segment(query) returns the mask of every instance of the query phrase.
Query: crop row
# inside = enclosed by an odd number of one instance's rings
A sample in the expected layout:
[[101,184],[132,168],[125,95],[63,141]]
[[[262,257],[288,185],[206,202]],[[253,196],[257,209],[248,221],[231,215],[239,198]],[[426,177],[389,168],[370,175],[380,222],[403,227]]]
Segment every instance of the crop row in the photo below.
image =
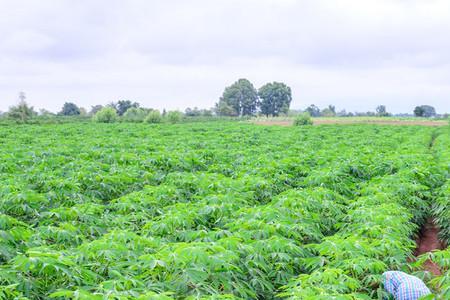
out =
[[423,221],[429,206],[426,200],[429,196],[427,187],[421,183],[415,170],[404,169],[393,175],[389,175],[370,181],[362,188],[360,197],[351,204],[347,215],[340,225],[337,233],[324,239],[321,243],[308,246],[317,256],[312,260],[306,259],[304,263],[310,267],[310,273],[302,275],[290,282],[284,295],[288,296],[294,299],[329,299],[333,297],[340,299],[371,299],[379,293],[378,287],[381,273],[388,269],[401,269],[407,262],[415,246],[412,238],[417,230],[419,224]]
[[[443,182],[436,190],[432,209],[432,213],[435,221],[440,230],[440,238],[446,246],[450,244],[450,164],[450,153],[449,149],[450,141],[450,132],[445,128],[434,140],[433,147],[435,155],[435,159],[438,170],[442,172],[443,178]],[[450,249],[448,248],[444,250],[425,254],[419,259],[418,264],[422,264],[427,260],[433,261],[439,268],[442,274],[430,280],[430,282],[434,289],[438,291],[439,296],[443,299],[447,299],[450,298]]]
[[[160,299],[192,297],[196,299],[243,298],[273,299],[279,296],[281,286],[288,285],[285,296],[305,296],[297,283],[307,279],[311,288],[321,287],[329,294],[372,295],[381,269],[403,264],[411,249],[411,237],[419,223],[423,221],[429,195],[427,188],[430,129],[409,127],[339,126],[288,129],[217,123],[207,124],[154,126],[118,124],[105,126],[84,124],[65,126],[1,128],[0,139],[5,145],[0,151],[0,155],[4,160],[0,177],[0,232],[3,238],[0,242],[0,293],[3,298],[42,299],[49,297],[83,299]],[[329,276],[340,276],[351,285],[345,289],[316,284]],[[379,227],[383,216],[387,216],[387,230]],[[386,246],[375,242],[379,238]]]

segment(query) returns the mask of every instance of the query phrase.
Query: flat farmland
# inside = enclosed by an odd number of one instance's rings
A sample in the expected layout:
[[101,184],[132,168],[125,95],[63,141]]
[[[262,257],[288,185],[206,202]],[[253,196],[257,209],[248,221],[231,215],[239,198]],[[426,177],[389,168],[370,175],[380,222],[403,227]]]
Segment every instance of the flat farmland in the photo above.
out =
[[[422,227],[431,219],[444,246],[450,240],[450,180],[450,132],[448,127],[418,126],[383,126],[375,124],[334,125],[297,127],[265,126],[233,122],[201,122],[181,124],[103,124],[11,125],[0,128],[0,299],[378,299],[383,293],[380,287],[381,274],[387,270],[402,270],[421,276],[442,299],[450,298],[450,251],[444,249],[415,257],[417,242]],[[432,275],[425,267],[431,261],[439,270],[439,275]]]

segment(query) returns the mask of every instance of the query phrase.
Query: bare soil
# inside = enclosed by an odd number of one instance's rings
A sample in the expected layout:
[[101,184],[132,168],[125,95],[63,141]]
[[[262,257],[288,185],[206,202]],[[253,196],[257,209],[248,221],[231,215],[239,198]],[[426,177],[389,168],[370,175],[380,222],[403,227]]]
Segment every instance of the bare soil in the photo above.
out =
[[[358,120],[344,119],[340,120],[326,119],[313,119],[314,125],[331,124],[371,124],[390,125],[394,125],[403,126],[410,125],[433,126],[444,126],[448,123],[444,121],[424,121],[416,120],[418,121],[410,120],[363,120],[365,121]],[[285,121],[271,120],[265,121],[255,121],[254,123],[258,125],[265,125],[288,126],[292,126],[293,121],[283,120]]]
[[[439,229],[434,223],[433,219],[429,218],[422,228],[419,237],[417,241],[417,247],[415,251],[415,257],[431,251],[436,250],[441,250],[445,248],[444,243],[440,241],[438,237]],[[431,261],[428,260],[424,265],[424,269],[436,275],[441,275],[441,271],[437,265]]]

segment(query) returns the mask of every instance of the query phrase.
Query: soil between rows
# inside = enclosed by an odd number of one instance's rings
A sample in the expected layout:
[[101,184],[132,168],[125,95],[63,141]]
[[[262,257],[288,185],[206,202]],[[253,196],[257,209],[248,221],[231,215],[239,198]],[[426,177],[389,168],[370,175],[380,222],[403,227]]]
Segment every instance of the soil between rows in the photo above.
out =
[[[417,241],[417,247],[414,254],[415,256],[419,256],[425,253],[430,252],[436,250],[442,250],[446,247],[443,242],[439,240],[439,228],[435,224],[432,218],[429,218],[422,228],[420,232],[419,237]],[[439,268],[436,264],[429,260],[424,264],[425,271],[429,271],[435,275],[441,275],[441,272]]]

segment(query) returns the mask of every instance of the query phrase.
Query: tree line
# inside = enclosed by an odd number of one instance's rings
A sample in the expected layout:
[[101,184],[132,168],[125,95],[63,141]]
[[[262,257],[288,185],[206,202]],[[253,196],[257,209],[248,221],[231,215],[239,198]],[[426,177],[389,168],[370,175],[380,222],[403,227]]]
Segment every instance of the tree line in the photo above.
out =
[[[349,112],[345,110],[337,111],[334,105],[330,105],[322,109],[313,104],[309,105],[305,110],[289,110],[292,99],[291,88],[284,83],[280,82],[267,83],[258,89],[247,79],[242,78],[225,88],[218,101],[212,109],[186,108],[184,112],[176,111],[168,111],[142,107],[139,103],[129,100],[121,100],[104,105],[95,105],[88,111],[72,102],[65,102],[60,111],[56,114],[44,109],[37,112],[25,102],[26,96],[24,92],[19,93],[19,103],[11,107],[7,113],[0,115],[23,123],[37,116],[45,117],[68,116],[80,116],[91,117],[98,122],[114,122],[120,119],[124,121],[157,123],[167,120],[171,122],[177,122],[184,117],[215,117],[219,116],[232,117],[264,116],[271,117],[294,115],[301,113],[306,113],[313,117],[341,117],[364,116],[391,116],[384,104],[376,107],[375,111],[361,112]],[[414,108],[413,113],[417,117],[434,117],[438,116],[434,107],[427,105],[421,105]],[[397,116],[411,116],[408,114],[397,114]],[[441,115],[447,118],[448,115]]]
[[278,82],[267,83],[257,90],[249,80],[245,79],[240,79],[228,87],[226,87],[218,103],[216,103],[215,108],[217,115],[224,116],[255,116],[259,111],[262,115],[269,116],[277,116],[288,113],[292,99],[291,88],[284,83]]

